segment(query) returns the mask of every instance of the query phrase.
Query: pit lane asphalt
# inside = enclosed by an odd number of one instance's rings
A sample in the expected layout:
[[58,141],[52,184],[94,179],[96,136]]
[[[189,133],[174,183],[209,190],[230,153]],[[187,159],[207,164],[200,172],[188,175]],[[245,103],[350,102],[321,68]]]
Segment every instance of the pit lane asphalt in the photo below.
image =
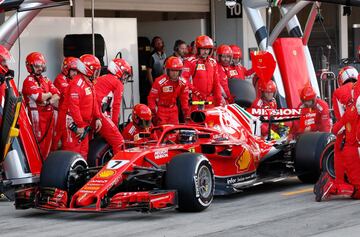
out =
[[0,237],[17,236],[34,236],[38,237],[59,236],[129,236],[133,237],[144,236],[250,236],[264,236],[268,237],[281,236],[359,236],[360,230],[360,201],[341,199],[318,203],[313,200],[312,185],[301,184],[295,177],[277,183],[262,185],[249,189],[242,193],[224,197],[216,197],[212,205],[207,210],[200,213],[180,213],[175,210],[170,210],[148,214],[136,212],[98,213],[68,213],[50,212],[39,210],[15,210],[12,203],[4,200],[0,200]]

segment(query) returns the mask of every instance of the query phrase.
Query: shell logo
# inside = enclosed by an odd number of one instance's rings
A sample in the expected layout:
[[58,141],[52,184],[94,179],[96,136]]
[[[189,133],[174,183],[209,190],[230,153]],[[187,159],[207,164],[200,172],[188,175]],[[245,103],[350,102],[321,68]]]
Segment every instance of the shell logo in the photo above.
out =
[[250,152],[247,150],[246,149],[236,161],[236,165],[238,169],[238,172],[240,172],[244,171],[248,169],[252,159]]
[[103,170],[105,171],[101,171],[98,176],[101,178],[107,178],[112,176],[116,173],[115,172],[114,170]]

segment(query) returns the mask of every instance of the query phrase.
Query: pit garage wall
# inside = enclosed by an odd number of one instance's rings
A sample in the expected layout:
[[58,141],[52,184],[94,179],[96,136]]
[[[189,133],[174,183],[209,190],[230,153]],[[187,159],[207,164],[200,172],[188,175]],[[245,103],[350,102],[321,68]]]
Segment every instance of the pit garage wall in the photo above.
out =
[[186,20],[168,21],[146,22],[138,22],[138,35],[147,37],[151,40],[155,36],[161,36],[165,43],[165,48],[167,56],[170,56],[173,52],[173,47],[176,40],[181,39],[185,41],[185,42],[189,44],[199,35],[206,34],[206,23],[204,19],[197,19],[193,20]]
[[224,44],[236,44],[240,46],[243,51],[243,63],[245,67],[250,68],[251,66],[249,51],[249,48],[257,48],[257,43],[254,34],[252,30],[247,16],[243,8],[242,11],[242,18],[227,18],[226,11],[226,7],[223,0],[221,1],[215,0],[211,0],[212,8],[210,9],[214,12],[211,15],[212,26],[213,36],[215,38],[217,45]]
[[[28,74],[25,67],[25,58],[31,52],[38,51],[43,53],[47,61],[47,70],[45,74],[53,81],[60,71],[61,65],[63,58],[63,39],[66,34],[91,34],[91,18],[43,17],[36,17],[29,25],[22,34],[20,38],[20,77],[18,77],[19,47],[18,40],[14,45],[11,51],[15,62],[12,62],[11,68],[15,70],[16,74],[15,77],[21,90],[23,81]],[[137,30],[137,22],[135,18],[95,18],[94,24],[95,32],[101,34],[104,38],[106,45],[106,50],[104,59],[105,65],[110,60],[116,56],[117,52],[122,51],[122,57],[128,61],[133,66],[134,74],[134,94],[135,104],[139,102],[138,77]],[[124,90],[124,95],[127,105],[129,105],[131,96],[131,86],[127,83]]]

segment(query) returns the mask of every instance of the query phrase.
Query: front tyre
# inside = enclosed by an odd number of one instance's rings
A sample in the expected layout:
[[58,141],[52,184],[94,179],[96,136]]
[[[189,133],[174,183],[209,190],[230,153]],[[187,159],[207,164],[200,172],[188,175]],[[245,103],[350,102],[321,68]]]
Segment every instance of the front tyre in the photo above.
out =
[[47,187],[60,189],[68,192],[70,195],[76,192],[84,184],[84,180],[80,179],[78,173],[88,168],[87,163],[81,155],[77,153],[69,151],[55,151],[50,154],[43,164],[40,176],[40,187]]
[[211,165],[208,159],[204,155],[195,153],[184,153],[176,156],[170,161],[167,167],[166,180],[166,189],[173,189],[177,190],[178,196],[178,207],[179,211],[198,212],[203,210],[210,206],[213,198],[215,187],[214,173]]

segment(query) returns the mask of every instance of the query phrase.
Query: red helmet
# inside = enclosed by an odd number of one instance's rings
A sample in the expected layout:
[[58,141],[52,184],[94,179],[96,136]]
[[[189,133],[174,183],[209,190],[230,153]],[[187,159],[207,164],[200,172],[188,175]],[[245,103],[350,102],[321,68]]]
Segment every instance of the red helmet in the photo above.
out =
[[209,37],[205,35],[201,35],[196,38],[195,43],[197,49],[201,48],[205,48],[212,49],[214,48],[214,44],[212,39]]
[[350,66],[345,66],[339,71],[338,78],[338,85],[341,86],[349,80],[357,81],[358,76],[359,74],[357,70],[354,67]]
[[241,59],[242,57],[242,52],[241,48],[236,45],[230,45],[230,47],[232,50],[233,54],[233,58],[236,59]]
[[26,66],[27,70],[29,73],[33,73],[34,72],[33,67],[36,66],[42,66],[42,72],[45,72],[46,70],[46,61],[43,55],[39,52],[31,52],[26,58]]
[[77,65],[79,72],[89,77],[96,78],[99,76],[101,68],[101,65],[99,60],[96,56],[89,54],[85,54],[80,57],[80,60],[83,63],[80,63],[78,61],[78,65]]
[[77,70],[78,59],[74,57],[68,57],[63,60],[62,71],[62,73],[67,76],[68,76],[69,72],[72,68],[72,70]]
[[142,128],[146,128],[150,127],[151,123],[152,113],[150,109],[147,105],[143,104],[138,104],[134,106],[132,116],[132,120],[134,124]]
[[7,73],[9,69],[8,68],[8,61],[10,61],[11,57],[10,53],[9,52],[4,46],[0,45],[0,74],[5,74]]
[[165,65],[165,69],[175,70],[179,71],[183,69],[183,63],[181,59],[178,57],[173,56],[169,57],[166,61]]
[[269,81],[265,83],[261,83],[259,88],[261,92],[271,93],[275,93],[277,88],[275,82],[271,80],[269,80]]
[[230,46],[225,44],[220,45],[217,49],[217,55],[229,55],[233,56],[233,52]]
[[313,86],[308,85],[304,87],[300,94],[300,98],[302,101],[306,101],[313,100],[316,98],[316,94],[312,87]]
[[108,71],[120,79],[125,81],[133,76],[132,68],[128,62],[126,60],[122,59],[115,59],[111,61],[108,66]]

